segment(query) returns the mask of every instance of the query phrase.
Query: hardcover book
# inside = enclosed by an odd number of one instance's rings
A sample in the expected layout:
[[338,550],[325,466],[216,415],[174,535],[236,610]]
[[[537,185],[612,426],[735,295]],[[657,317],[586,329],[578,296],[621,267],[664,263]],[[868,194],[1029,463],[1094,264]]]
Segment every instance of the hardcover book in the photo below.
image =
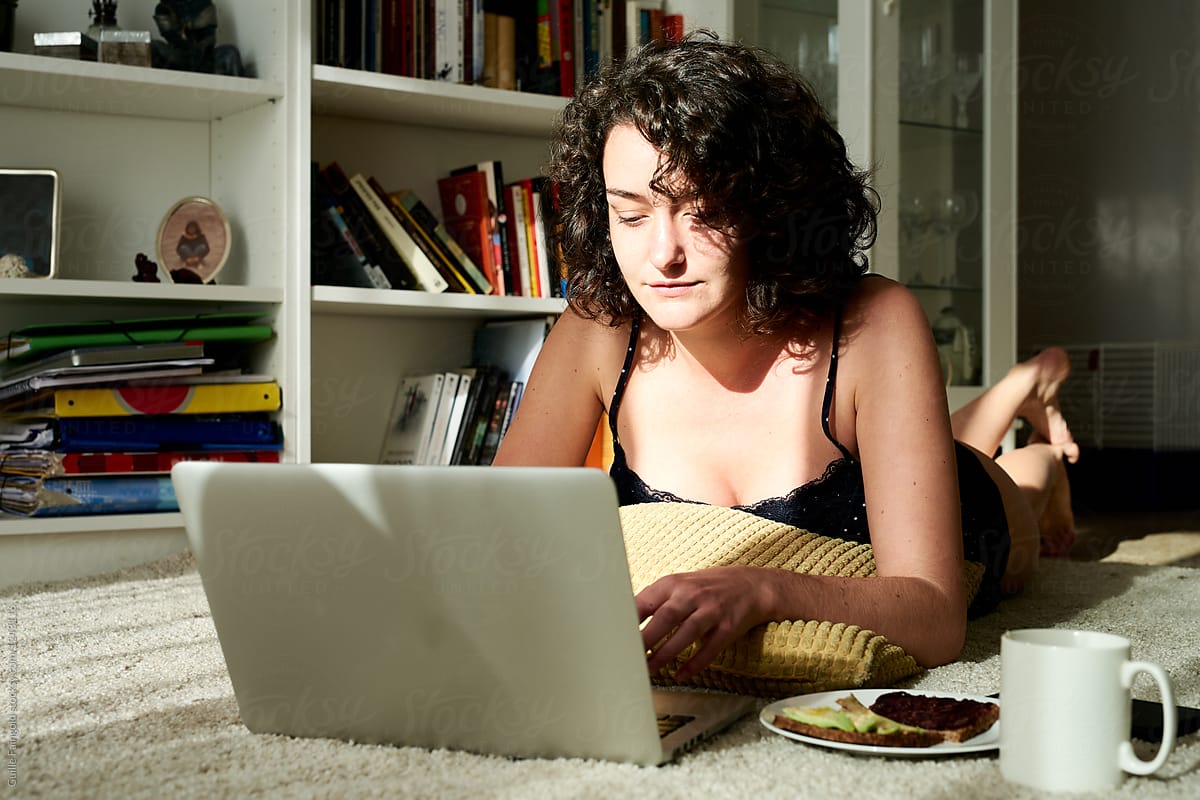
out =
[[495,227],[496,222],[492,204],[489,199],[486,174],[481,171],[476,170],[444,177],[437,182],[445,227],[458,243],[469,258],[479,265],[497,295],[507,294],[506,288],[497,258],[499,245],[499,234]]
[[514,265],[510,263],[508,253],[509,249],[507,224],[507,202],[505,198],[502,161],[496,160],[487,160],[450,171],[452,176],[465,172],[482,171],[486,179],[485,184],[488,192],[489,208],[492,212],[493,249],[508,294],[515,294],[511,289]]

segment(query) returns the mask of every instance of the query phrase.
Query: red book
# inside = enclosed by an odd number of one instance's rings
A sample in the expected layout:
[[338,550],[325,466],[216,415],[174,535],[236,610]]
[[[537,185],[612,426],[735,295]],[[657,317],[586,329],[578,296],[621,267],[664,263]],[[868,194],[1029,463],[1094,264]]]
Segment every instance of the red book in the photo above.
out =
[[663,36],[670,41],[682,41],[684,34],[684,18],[682,14],[665,14],[662,18]]
[[574,12],[572,0],[550,0],[556,4],[552,17],[557,26],[555,56],[558,62],[560,95],[564,97],[573,97],[575,93],[575,43]]
[[225,462],[246,462],[279,463],[281,453],[277,450],[248,450],[244,451],[215,451],[193,452],[185,451],[171,452],[167,451],[139,452],[87,452],[62,454],[60,467],[51,474],[166,473],[177,462],[195,460]]
[[489,199],[486,174],[480,171],[453,174],[438,181],[439,195],[445,227],[471,259],[482,269],[498,295],[509,293],[495,258],[494,241],[499,235],[493,231],[495,223]]

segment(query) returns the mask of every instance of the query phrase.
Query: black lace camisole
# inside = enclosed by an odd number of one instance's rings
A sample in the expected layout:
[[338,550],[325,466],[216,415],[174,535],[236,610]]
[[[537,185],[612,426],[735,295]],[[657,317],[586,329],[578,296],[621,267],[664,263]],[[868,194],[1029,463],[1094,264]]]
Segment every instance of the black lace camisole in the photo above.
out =
[[[861,465],[830,432],[829,419],[836,383],[841,316],[835,319],[832,347],[821,412],[822,431],[842,455],[830,463],[821,476],[792,490],[785,496],[768,498],[733,508],[819,534],[862,543],[871,543],[865,505],[865,492]],[[1005,569],[1009,550],[1009,533],[999,490],[971,450],[956,441],[965,558],[985,565],[984,582],[971,608],[972,616],[991,610],[999,599],[999,580]],[[655,502],[677,502],[700,503],[649,486],[629,467],[616,429],[620,405],[635,358],[639,335],[639,319],[634,318],[626,355],[609,407],[609,421],[613,444],[613,460],[610,471],[621,505]]]

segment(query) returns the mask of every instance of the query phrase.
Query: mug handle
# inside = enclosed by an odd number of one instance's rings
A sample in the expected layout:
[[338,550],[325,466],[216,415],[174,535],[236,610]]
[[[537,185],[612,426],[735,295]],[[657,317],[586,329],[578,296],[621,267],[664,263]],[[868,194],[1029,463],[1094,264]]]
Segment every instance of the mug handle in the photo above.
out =
[[1127,740],[1121,743],[1119,755],[1119,764],[1124,771],[1137,775],[1148,775],[1161,768],[1173,749],[1176,737],[1177,723],[1177,712],[1171,684],[1163,668],[1156,664],[1139,661],[1133,661],[1122,664],[1121,681],[1124,688],[1131,689],[1135,676],[1143,671],[1152,676],[1158,685],[1162,697],[1163,735],[1156,757],[1149,761],[1141,760],[1134,752],[1131,743]]

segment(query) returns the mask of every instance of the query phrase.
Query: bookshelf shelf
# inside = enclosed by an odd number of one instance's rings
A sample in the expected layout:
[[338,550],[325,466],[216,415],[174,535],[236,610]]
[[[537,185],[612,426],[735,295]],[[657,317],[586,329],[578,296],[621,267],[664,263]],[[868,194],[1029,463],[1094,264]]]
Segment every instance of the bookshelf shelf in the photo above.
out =
[[37,302],[78,305],[105,305],[113,302],[150,303],[254,304],[271,305],[281,303],[284,291],[278,287],[252,287],[209,285],[182,285],[71,279],[35,279],[7,278],[0,280],[0,307]]
[[459,130],[486,131],[509,135],[546,135],[566,103],[566,98],[395,76],[319,65],[313,66],[312,109],[314,114]]
[[64,59],[14,53],[0,53],[0,104],[90,114],[109,114],[169,120],[194,121],[216,120],[280,99],[284,94],[282,86],[272,81],[153,69],[115,64],[71,61]]
[[315,314],[330,315],[360,315],[403,318],[418,317],[511,317],[562,313],[565,308],[565,301],[555,298],[489,296],[397,290],[366,289],[326,286],[313,287],[312,309]]
[[24,518],[0,515],[0,540],[8,536],[86,533],[101,533],[114,530],[137,532],[169,531],[182,532],[183,528],[182,514],[177,513],[99,515],[57,518]]

